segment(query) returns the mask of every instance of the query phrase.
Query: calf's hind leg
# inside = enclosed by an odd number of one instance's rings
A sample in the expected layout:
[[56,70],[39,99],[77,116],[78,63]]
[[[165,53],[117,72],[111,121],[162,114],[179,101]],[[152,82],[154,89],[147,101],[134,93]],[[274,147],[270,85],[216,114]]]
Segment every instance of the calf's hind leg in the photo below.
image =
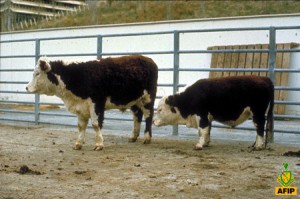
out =
[[143,143],[145,144],[149,144],[151,142],[152,132],[152,123],[154,111],[153,104],[153,102],[147,104],[142,108],[144,109],[142,109],[145,120],[146,125],[145,128],[144,139]]
[[131,142],[136,142],[137,139],[140,133],[140,130],[141,124],[143,113],[141,109],[136,106],[132,106],[131,109],[131,110],[133,113],[134,126],[133,129],[132,133],[128,141]]
[[264,141],[264,134],[265,118],[264,113],[262,114],[257,114],[253,116],[253,123],[255,124],[257,133],[256,140],[254,144],[255,151],[256,150],[263,150],[261,149],[265,148]]
[[95,139],[96,141],[96,143],[94,149],[96,151],[102,150],[104,146],[103,142],[104,140],[102,135],[101,130],[103,126],[104,114],[104,104],[103,106],[99,106],[99,105],[95,107],[95,111],[93,110],[91,111],[91,115],[92,125],[95,131],[96,135]]

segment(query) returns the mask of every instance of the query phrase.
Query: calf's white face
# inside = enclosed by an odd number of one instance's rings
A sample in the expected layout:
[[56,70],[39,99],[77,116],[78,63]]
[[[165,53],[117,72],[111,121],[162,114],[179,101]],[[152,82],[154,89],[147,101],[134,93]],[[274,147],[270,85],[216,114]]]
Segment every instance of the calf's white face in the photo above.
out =
[[166,104],[166,101],[167,97],[163,97],[160,101],[158,105],[157,112],[155,116],[154,117],[153,122],[155,126],[175,125],[178,124],[186,124],[186,120],[182,117],[177,107],[171,107],[170,105]]
[[51,67],[48,60],[45,58],[40,58],[37,63],[36,67],[33,74],[33,78],[28,84],[26,87],[27,92],[36,93],[50,95],[54,95],[55,87],[56,85],[54,84],[48,79],[47,74],[51,69]]

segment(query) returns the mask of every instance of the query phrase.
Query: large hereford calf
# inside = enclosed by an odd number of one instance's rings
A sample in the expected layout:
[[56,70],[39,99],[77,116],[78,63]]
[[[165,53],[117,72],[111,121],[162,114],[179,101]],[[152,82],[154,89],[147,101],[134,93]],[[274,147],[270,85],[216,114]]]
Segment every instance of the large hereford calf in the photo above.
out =
[[259,150],[265,147],[267,138],[264,143],[265,114],[268,110],[267,116],[266,135],[269,135],[273,129],[273,116],[274,94],[274,87],[272,82],[269,78],[253,76],[244,76],[242,77],[232,77],[209,79],[203,79],[186,88],[186,90],[180,93],[162,98],[158,106],[157,112],[153,121],[156,126],[184,124],[188,127],[198,128],[200,139],[196,145],[196,149],[201,149],[209,144],[210,140],[210,136],[211,124],[214,120],[227,125],[234,127],[242,123],[251,116],[257,131],[256,141],[254,145],[255,149]]
[[103,139],[101,131],[103,124],[105,109],[119,109],[123,111],[130,108],[133,113],[134,121],[134,126],[132,134],[128,141],[135,142],[139,135],[142,118],[144,116],[146,122],[144,143],[150,143],[152,134],[151,129],[153,114],[153,107],[156,93],[158,70],[156,64],[149,58],[142,56],[125,56],[118,58],[110,58],[81,62],[48,61],[44,56],[38,60],[37,65],[34,72],[32,81],[27,85],[26,90],[29,92],[50,95],[55,95],[63,100],[68,110],[78,116],[78,128],[79,132],[77,140],[75,144],[75,149],[81,149],[84,139],[85,132],[89,118],[91,117],[92,125],[96,133],[96,143],[95,150],[101,150],[103,147]]

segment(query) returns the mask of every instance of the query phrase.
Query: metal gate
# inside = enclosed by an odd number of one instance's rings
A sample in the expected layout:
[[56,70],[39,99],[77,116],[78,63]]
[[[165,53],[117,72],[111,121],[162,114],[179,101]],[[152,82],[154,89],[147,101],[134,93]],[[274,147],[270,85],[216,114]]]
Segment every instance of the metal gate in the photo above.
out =
[[[198,72],[202,73],[217,72],[266,72],[275,84],[275,75],[278,73],[300,73],[300,66],[297,66],[292,69],[289,68],[281,69],[276,68],[276,54],[281,52],[294,54],[294,56],[299,56],[300,49],[276,49],[276,32],[283,30],[299,30],[300,26],[292,26],[290,27],[269,27],[241,28],[185,30],[158,32],[126,34],[110,34],[68,37],[43,38],[0,41],[1,45],[24,43],[29,43],[34,46],[35,52],[26,53],[19,55],[0,55],[1,60],[10,60],[11,65],[0,67],[0,73],[3,75],[12,75],[15,73],[29,73],[33,71],[33,67],[29,69],[17,67],[13,64],[13,60],[25,58],[32,59],[36,62],[41,55],[42,47],[43,42],[50,42],[65,40],[93,38],[97,43],[97,48],[94,53],[42,54],[48,57],[78,57],[87,56],[100,58],[105,56],[117,56],[133,54],[142,54],[146,56],[163,55],[172,56],[173,61],[173,65],[168,67],[159,67],[159,73],[167,72],[172,73],[173,79],[172,83],[168,84],[160,83],[158,86],[172,89],[173,94],[186,85],[180,83],[180,75],[186,72]],[[11,94],[14,96],[32,95],[23,90],[5,89],[14,85],[20,85],[24,87],[28,82],[23,79],[16,81],[0,80],[0,85],[3,85],[0,93],[2,96],[0,102],[0,120],[14,122],[26,122],[38,124],[47,124],[69,126],[75,126],[77,122],[68,122],[65,118],[70,118],[75,121],[75,116],[70,114],[66,111],[41,110],[41,106],[47,105],[63,106],[63,103],[45,103],[40,100],[40,95],[35,95],[34,101],[7,99],[3,96]],[[269,38],[268,49],[230,49],[216,50],[212,49],[198,50],[185,50],[181,49],[181,36],[196,33],[208,33],[225,32],[223,31],[241,33],[249,31],[268,31]],[[220,53],[268,53],[268,68],[234,68],[214,67],[196,68],[180,67],[180,60],[183,55]],[[108,38],[123,38],[153,36],[155,37],[160,35],[170,35],[173,39],[173,46],[171,50],[164,50],[125,52],[105,52],[103,49],[103,42]],[[296,122],[295,128],[291,129],[287,129],[283,128],[279,129],[275,127],[274,132],[300,134],[300,130],[299,126],[300,116],[296,114],[295,115],[287,114],[275,114],[275,120],[291,120]],[[120,115],[113,113],[111,117],[109,114],[105,118],[106,121],[116,121],[125,122],[131,121],[131,117],[127,115]],[[284,86],[276,83],[275,91],[283,90],[287,92],[300,92],[300,87]],[[283,104],[287,106],[300,106],[300,98],[296,101],[276,100],[274,104]],[[236,129],[247,130],[256,130],[252,127],[242,125]],[[178,126],[173,126],[173,134],[178,136]],[[15,106],[28,106],[33,108],[24,109],[20,110]],[[219,128],[228,128],[219,124],[212,125]],[[158,95],[157,100],[163,97]],[[42,119],[47,117],[47,120]]]

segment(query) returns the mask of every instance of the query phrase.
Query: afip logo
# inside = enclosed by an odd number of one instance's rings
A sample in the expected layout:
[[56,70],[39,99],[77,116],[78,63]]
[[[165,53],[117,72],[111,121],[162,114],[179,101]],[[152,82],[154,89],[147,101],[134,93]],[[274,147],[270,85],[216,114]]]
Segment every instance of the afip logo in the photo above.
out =
[[294,177],[292,174],[292,173],[288,168],[288,163],[283,163],[284,170],[282,172],[278,177],[277,181],[283,186],[279,187],[275,187],[275,195],[280,196],[296,196],[297,194],[297,187],[292,187],[291,185],[295,182]]

